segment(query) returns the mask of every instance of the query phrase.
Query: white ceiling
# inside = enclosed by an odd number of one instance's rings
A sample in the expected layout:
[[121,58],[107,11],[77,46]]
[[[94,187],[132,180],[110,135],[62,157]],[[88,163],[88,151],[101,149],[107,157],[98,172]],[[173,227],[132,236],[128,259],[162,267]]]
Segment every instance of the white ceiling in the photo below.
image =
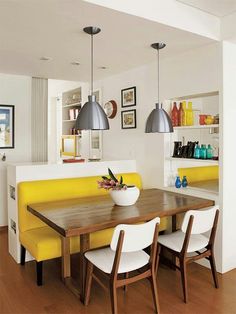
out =
[[176,0],[179,2],[184,3],[188,5],[209,13],[216,16],[221,17],[228,15],[236,11],[236,0]]
[[[155,51],[149,47],[152,42],[163,41],[168,45],[162,52],[163,57],[170,56],[211,43],[211,40],[197,35],[166,26],[150,21],[77,0],[0,0],[0,73],[12,73],[51,78],[84,81],[89,79],[90,73],[89,69],[90,61],[90,37],[82,31],[83,27],[92,25],[101,27],[102,32],[95,36],[95,79],[97,79],[127,70],[156,60]],[[39,61],[42,56],[52,57],[52,61]],[[79,61],[81,66],[74,66],[69,63]],[[107,70],[98,69],[102,66],[107,66]]]

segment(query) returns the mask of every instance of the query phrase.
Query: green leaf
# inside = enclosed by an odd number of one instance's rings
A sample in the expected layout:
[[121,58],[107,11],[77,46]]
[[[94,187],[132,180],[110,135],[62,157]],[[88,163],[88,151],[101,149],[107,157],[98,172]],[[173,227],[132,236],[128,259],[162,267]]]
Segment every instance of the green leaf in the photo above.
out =
[[104,176],[102,176],[102,179],[107,180],[108,180],[108,177]]
[[120,180],[120,184],[124,183],[123,182],[123,177],[121,176]]
[[113,181],[114,180],[116,182],[118,182],[117,178],[116,178],[110,169],[109,167],[108,170],[109,175]]

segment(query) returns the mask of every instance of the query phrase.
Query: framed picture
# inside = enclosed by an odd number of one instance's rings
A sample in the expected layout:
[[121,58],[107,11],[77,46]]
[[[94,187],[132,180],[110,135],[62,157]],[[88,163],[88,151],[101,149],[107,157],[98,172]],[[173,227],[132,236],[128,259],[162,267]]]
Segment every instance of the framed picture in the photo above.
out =
[[122,129],[127,129],[136,128],[136,110],[126,110],[121,112],[121,121]]
[[121,90],[121,105],[122,107],[126,107],[135,106],[136,104],[136,86],[132,87]]
[[0,105],[0,149],[13,148],[14,148],[14,106],[12,105]]
[[93,92],[93,96],[94,94],[96,96],[96,100],[101,106],[102,100],[102,92],[101,88],[99,88]]

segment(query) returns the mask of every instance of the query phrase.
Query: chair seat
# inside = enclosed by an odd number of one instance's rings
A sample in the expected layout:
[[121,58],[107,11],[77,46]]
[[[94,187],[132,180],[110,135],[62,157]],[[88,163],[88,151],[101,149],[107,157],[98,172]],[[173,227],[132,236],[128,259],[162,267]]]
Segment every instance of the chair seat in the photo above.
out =
[[[163,235],[159,235],[158,242],[162,245],[173,250],[177,252],[180,252],[182,248],[185,236],[185,232],[184,234],[181,230],[169,234]],[[189,253],[193,252],[198,251],[206,247],[209,241],[209,239],[203,235],[199,234],[191,234],[190,239],[187,251]]]
[[[107,248],[99,249],[91,251],[85,252],[85,256],[91,263],[104,272],[110,274],[112,270],[113,263],[115,255],[115,251],[114,251],[110,249],[112,248],[108,247]],[[148,264],[150,256],[145,252],[142,250],[139,251],[126,253],[122,252],[119,266],[118,273],[124,273],[132,271],[140,268],[147,264]]]

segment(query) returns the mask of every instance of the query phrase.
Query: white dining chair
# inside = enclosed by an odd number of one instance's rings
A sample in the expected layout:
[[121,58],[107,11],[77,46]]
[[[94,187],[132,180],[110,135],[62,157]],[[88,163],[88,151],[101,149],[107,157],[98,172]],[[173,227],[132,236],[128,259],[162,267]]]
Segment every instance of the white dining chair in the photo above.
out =
[[[158,242],[162,248],[166,249],[179,259],[179,266],[175,265],[176,268],[180,270],[183,288],[184,302],[187,303],[188,297],[187,285],[186,268],[187,264],[194,262],[200,259],[205,258],[209,260],[214,282],[216,289],[219,286],[215,264],[214,251],[214,245],[219,213],[218,206],[214,206],[205,210],[190,210],[185,214],[181,228],[181,230],[168,234],[158,236]],[[203,234],[210,230],[211,230],[209,238]]]
[[[159,306],[156,279],[156,266],[158,263],[158,230],[160,219],[157,217],[147,223],[131,225],[119,224],[114,230],[113,236],[109,247],[105,247],[85,252],[85,256],[87,260],[87,271],[85,291],[85,305],[88,305],[90,297],[92,279],[94,279],[103,287],[105,287],[99,278],[94,274],[94,267],[108,276],[110,281],[110,295],[111,299],[112,313],[117,314],[117,288],[126,286],[139,280],[146,278],[150,279],[154,303],[156,312],[159,312]],[[151,252],[149,256],[143,249],[147,247],[151,245]],[[140,270],[131,276],[129,273],[136,270]]]

